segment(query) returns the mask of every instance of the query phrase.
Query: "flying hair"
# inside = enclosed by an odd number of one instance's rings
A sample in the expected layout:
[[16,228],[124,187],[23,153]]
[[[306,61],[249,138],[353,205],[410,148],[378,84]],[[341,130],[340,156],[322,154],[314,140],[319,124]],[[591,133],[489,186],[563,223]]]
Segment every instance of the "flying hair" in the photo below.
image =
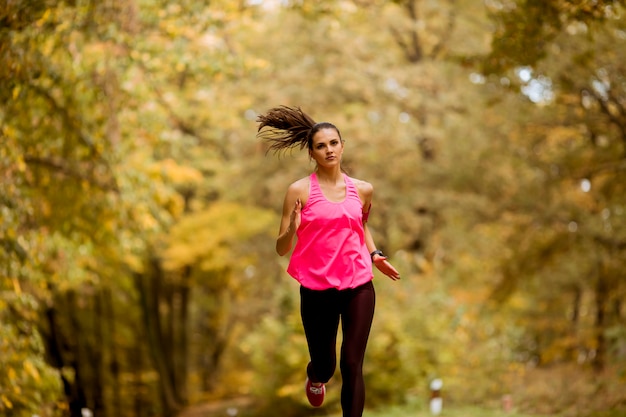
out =
[[315,121],[298,107],[279,106],[271,109],[266,113],[257,117],[257,122],[259,123],[257,137],[265,141],[270,144],[268,151],[279,153],[288,149],[299,147],[301,150],[310,145],[311,135],[312,128],[316,125]]

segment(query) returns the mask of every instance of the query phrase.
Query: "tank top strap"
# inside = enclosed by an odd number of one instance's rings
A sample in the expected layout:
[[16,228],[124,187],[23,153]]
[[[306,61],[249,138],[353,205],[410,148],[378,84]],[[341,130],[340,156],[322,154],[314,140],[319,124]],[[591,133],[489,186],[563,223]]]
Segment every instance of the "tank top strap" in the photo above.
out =
[[344,173],[344,180],[346,184],[346,199],[356,197],[360,202],[360,197],[358,193],[358,188],[357,190],[356,186],[352,180],[348,175]]
[[325,200],[324,196],[321,190],[317,176],[315,172],[310,175],[309,194],[307,205],[309,205],[312,203]]
[[[307,205],[318,202],[328,203],[329,202],[324,195],[321,189],[316,173],[312,173],[310,176],[309,195]],[[361,202],[357,187],[352,180],[348,175],[344,173],[343,175],[346,188],[346,195],[344,199],[341,203],[331,203],[334,204],[344,204],[350,200],[357,200]]]

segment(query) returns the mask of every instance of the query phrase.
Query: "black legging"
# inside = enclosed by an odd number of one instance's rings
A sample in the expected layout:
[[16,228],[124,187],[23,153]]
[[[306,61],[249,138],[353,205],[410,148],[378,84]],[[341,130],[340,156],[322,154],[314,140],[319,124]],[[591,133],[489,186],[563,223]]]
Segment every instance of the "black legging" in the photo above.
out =
[[373,318],[375,303],[375,291],[371,281],[354,289],[340,290],[333,289],[317,291],[301,287],[301,314],[311,360],[307,367],[307,375],[312,382],[326,383],[333,376],[336,366],[336,341],[339,321],[341,316],[343,337],[341,349],[340,369],[343,381],[341,393],[341,403],[344,417],[362,417],[365,399],[365,389],[362,371],[363,362],[368,338]]

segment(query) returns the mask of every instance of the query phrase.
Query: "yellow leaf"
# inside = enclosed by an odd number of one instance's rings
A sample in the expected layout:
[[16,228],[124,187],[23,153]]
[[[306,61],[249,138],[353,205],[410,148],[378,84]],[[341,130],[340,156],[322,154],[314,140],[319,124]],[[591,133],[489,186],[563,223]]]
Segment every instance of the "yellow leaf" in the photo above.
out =
[[39,373],[37,369],[30,361],[26,360],[24,363],[24,367],[27,373],[32,376],[33,379],[37,382],[39,382],[41,378]]
[[22,293],[20,284],[17,278],[16,277],[12,277],[11,279],[14,287],[14,291],[18,296]]
[[21,172],[25,172],[26,168],[26,164],[23,158],[23,157],[19,156],[17,160],[17,166],[19,171]]
[[51,12],[51,9],[47,9],[42,16],[36,23],[38,27],[42,27],[46,22],[50,16]]
[[4,395],[3,394],[0,398],[1,399],[3,404],[4,404],[6,408],[11,409],[13,408],[13,405],[11,401]]

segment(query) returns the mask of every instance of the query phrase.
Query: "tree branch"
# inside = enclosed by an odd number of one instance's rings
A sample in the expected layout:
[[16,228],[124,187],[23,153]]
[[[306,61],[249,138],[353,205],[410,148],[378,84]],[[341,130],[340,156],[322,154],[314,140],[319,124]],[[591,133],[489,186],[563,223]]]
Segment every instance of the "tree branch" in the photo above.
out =
[[75,133],[81,142],[91,150],[95,154],[97,153],[92,139],[87,136],[80,128],[78,121],[71,116],[67,108],[58,103],[56,99],[45,89],[35,84],[28,84],[28,87],[40,96],[45,99],[52,108],[61,118],[68,131]]
[[450,0],[451,8],[448,14],[448,18],[447,27],[445,32],[439,36],[439,40],[434,47],[430,55],[434,58],[440,55],[444,49],[445,45],[447,44],[451,37],[453,32],[456,25],[456,0]]
[[[621,138],[622,142],[626,145],[626,123],[623,121],[611,111],[609,107],[609,103],[612,103],[618,106],[618,110],[620,107],[617,101],[610,101],[611,96],[609,95],[609,99],[606,99],[593,89],[583,89],[583,91],[594,97],[600,106],[602,112],[608,117],[609,121],[613,124],[620,130],[621,134]],[[624,109],[620,109],[620,113],[622,113]],[[625,157],[626,155],[626,148],[625,150]]]
[[81,181],[86,181],[90,184],[104,191],[110,191],[119,192],[119,189],[115,180],[111,180],[107,183],[100,182],[88,176],[81,174],[79,170],[72,169],[65,164],[65,161],[55,160],[51,158],[47,158],[25,155],[24,158],[24,162],[31,165],[39,165],[73,179]]

